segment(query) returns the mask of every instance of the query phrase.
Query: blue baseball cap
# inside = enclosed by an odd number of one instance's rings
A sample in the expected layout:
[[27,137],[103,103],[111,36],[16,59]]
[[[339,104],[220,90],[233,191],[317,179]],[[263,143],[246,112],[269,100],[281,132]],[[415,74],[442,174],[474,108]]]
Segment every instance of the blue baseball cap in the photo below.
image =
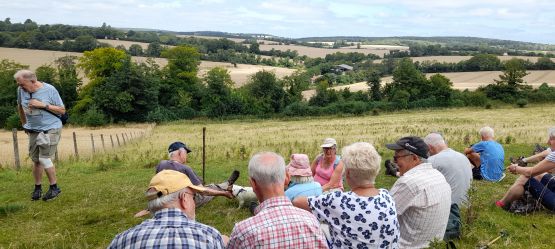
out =
[[186,153],[190,153],[191,151],[187,146],[185,143],[177,141],[178,142],[171,143],[168,149],[168,153],[170,153],[172,152],[180,149],[183,148],[188,152]]

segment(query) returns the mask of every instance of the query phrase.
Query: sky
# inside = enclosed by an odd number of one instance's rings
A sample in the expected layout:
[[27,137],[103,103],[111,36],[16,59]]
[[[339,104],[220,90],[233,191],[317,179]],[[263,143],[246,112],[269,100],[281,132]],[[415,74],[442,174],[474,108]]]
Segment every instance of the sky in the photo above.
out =
[[180,31],[218,31],[234,33],[262,33],[291,38],[327,36],[368,36],[372,37],[395,36],[469,36],[555,44],[555,1],[549,0],[467,0],[463,1],[451,0],[350,0],[346,1],[334,0],[265,0],[259,1],[239,0],[48,0],[0,0],[0,19],[10,17],[12,22],[24,22],[28,17],[39,24],[63,24],[93,26],[98,27],[105,23],[113,27],[146,28]]

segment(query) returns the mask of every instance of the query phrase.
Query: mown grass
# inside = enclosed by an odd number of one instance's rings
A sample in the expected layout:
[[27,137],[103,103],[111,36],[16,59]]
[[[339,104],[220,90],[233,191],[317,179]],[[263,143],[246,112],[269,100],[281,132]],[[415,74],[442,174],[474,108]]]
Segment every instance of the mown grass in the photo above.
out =
[[[31,202],[32,178],[29,165],[18,172],[11,169],[0,169],[0,248],[105,248],[115,235],[141,222],[143,218],[133,218],[133,214],[145,208],[146,203],[142,195],[158,161],[166,157],[167,145],[176,140],[183,140],[194,150],[189,156],[189,164],[201,175],[202,127],[207,127],[207,159],[206,182],[220,182],[227,178],[232,169],[238,169],[243,173],[237,184],[248,185],[246,168],[249,157],[254,153],[264,150],[275,151],[287,157],[292,153],[307,153],[311,158],[317,155],[322,138],[335,137],[342,146],[358,141],[372,141],[385,159],[391,157],[393,152],[386,150],[384,144],[405,135],[416,135],[423,136],[432,131],[443,132],[453,148],[460,150],[471,142],[478,141],[478,129],[486,124],[495,128],[498,140],[504,142],[506,157],[529,154],[534,143],[544,143],[547,128],[555,124],[554,106],[542,105],[522,109],[510,108],[487,110],[453,109],[396,113],[378,116],[346,117],[323,117],[308,119],[276,120],[184,121],[158,126],[153,130],[150,136],[109,153],[80,161],[64,161],[57,165],[60,186],[63,192],[59,198],[50,202]],[[495,238],[503,228],[510,236],[495,243],[492,248],[551,248],[554,243],[555,219],[552,213],[544,211],[525,216],[511,214],[496,208],[493,204],[517,178],[509,174],[501,183],[473,182],[471,218],[467,209],[463,209],[462,214],[465,221],[462,240],[456,243],[459,248],[474,248]],[[229,235],[235,223],[250,216],[246,209],[237,210],[237,202],[223,198],[217,198],[197,211],[197,220],[215,227],[223,233]],[[396,179],[380,174],[376,182],[379,187],[390,188]]]

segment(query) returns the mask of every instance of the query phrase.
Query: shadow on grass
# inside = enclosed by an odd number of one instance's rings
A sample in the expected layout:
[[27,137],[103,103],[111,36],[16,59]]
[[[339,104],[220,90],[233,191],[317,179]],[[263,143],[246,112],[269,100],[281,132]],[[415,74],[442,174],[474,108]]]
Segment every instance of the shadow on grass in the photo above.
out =
[[15,213],[19,211],[24,209],[25,207],[24,205],[15,203],[16,204],[5,204],[1,206],[0,207],[0,217],[4,217],[8,215],[9,214]]

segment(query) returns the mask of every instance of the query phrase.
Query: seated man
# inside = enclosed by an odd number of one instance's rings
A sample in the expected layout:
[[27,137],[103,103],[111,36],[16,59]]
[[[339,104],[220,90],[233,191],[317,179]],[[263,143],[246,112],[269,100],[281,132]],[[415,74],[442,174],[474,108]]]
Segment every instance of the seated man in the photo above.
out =
[[180,172],[172,170],[164,170],[154,176],[150,182],[146,195],[149,209],[154,213],[154,217],[144,221],[140,224],[115,236],[108,248],[112,249],[127,248],[224,248],[224,242],[227,238],[223,236],[214,228],[197,222],[195,222],[195,207],[193,196],[197,191],[203,192],[205,187],[193,185],[187,176]]
[[481,137],[481,141],[464,150],[464,154],[468,157],[473,166],[472,170],[474,179],[479,180],[485,179],[484,180],[496,182],[500,181],[504,178],[505,174],[503,173],[504,169],[504,149],[499,143],[494,140],[494,130],[488,126],[481,128],[479,132]]
[[290,162],[287,167],[286,172],[286,189],[285,194],[289,200],[293,201],[297,197],[302,196],[306,197],[313,196],[317,196],[322,194],[322,187],[319,183],[314,181],[309,163],[309,157],[305,154],[292,154]]
[[452,239],[456,239],[460,237],[461,226],[460,211],[461,204],[467,200],[467,193],[472,181],[472,167],[466,156],[448,147],[447,144],[440,133],[430,133],[423,139],[429,148],[430,156],[427,161],[432,165],[432,167],[442,173],[451,188],[451,206],[449,218],[444,238],[447,241]]
[[250,159],[248,167],[250,183],[258,199],[261,204],[255,209],[255,216],[249,218],[236,224],[233,229],[227,249],[259,248],[327,248],[326,242],[319,228],[319,224],[315,217],[307,211],[294,207],[284,194],[285,172],[285,163],[283,157],[271,152],[263,152],[255,155]]
[[[183,142],[174,142],[168,147],[169,160],[162,160],[156,167],[156,173],[160,172],[163,170],[175,170],[186,174],[194,185],[199,186],[203,184],[199,177],[194,172],[190,167],[186,165],[187,159],[187,155],[192,151]],[[206,190],[201,194],[195,195],[195,202],[198,208],[199,207],[208,202],[215,196],[224,196],[228,198],[234,198],[230,189],[239,176],[239,171],[234,171],[226,183],[221,186],[211,184],[207,186]]]
[[[520,167],[516,164],[512,164],[508,167],[510,172],[521,174],[519,177],[506,193],[501,200],[496,201],[496,205],[507,210],[511,208],[511,203],[521,198],[527,189],[534,198],[540,200],[544,207],[555,211],[555,178],[553,174],[546,173],[555,169],[555,167],[547,167],[551,165],[555,166],[555,153],[551,151],[555,150],[555,127],[551,127],[548,131],[548,139],[547,143],[549,147],[547,150],[527,158],[521,159],[525,163],[542,160],[535,167]],[[541,159],[545,156],[545,159]]]
[[422,139],[418,137],[411,136],[402,138],[395,143],[386,145],[387,148],[395,151],[394,160],[399,168],[400,176],[392,187],[390,192],[395,202],[400,228],[400,240],[399,244],[400,248],[424,248],[428,246],[430,241],[436,238],[442,239],[445,232],[450,212],[451,200],[451,189],[444,176],[430,164],[425,162],[428,157],[428,147]]

